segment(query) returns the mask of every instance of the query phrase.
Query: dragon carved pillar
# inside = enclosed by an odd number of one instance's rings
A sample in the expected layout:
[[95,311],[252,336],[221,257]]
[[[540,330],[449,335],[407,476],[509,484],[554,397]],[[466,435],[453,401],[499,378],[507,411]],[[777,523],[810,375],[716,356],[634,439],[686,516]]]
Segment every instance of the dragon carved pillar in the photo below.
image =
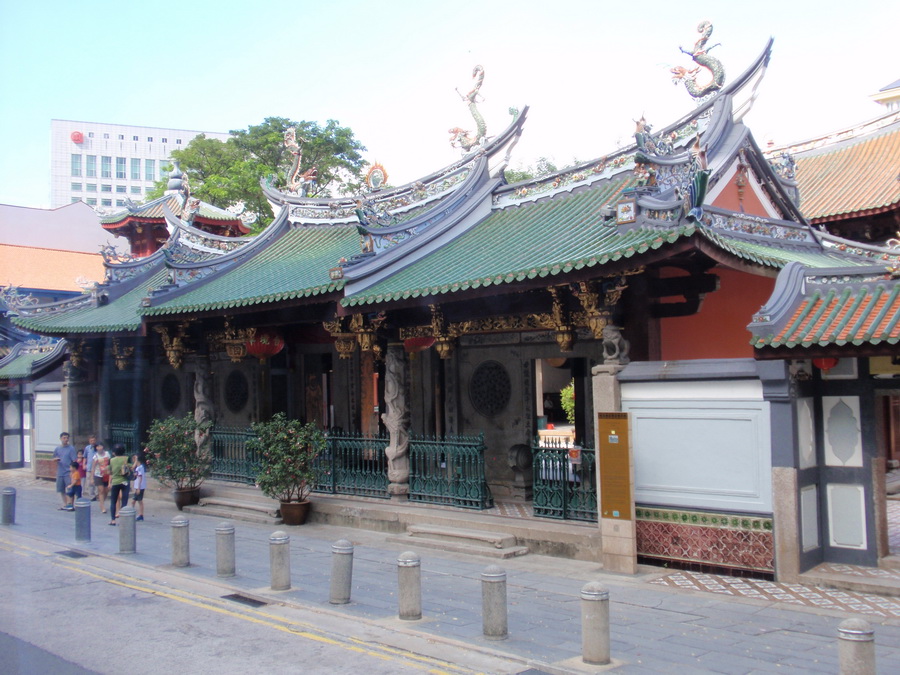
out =
[[381,417],[389,432],[390,438],[386,451],[388,462],[389,493],[393,495],[406,495],[409,490],[409,412],[407,398],[407,359],[401,344],[390,344],[387,350],[385,367],[386,371],[385,384],[385,394],[386,411]]
[[207,447],[210,434],[210,427],[213,423],[215,410],[212,395],[212,377],[208,359],[198,359],[193,388],[195,405],[194,410],[194,419],[199,424],[206,424],[205,428],[195,430],[195,443],[199,452],[203,452]]

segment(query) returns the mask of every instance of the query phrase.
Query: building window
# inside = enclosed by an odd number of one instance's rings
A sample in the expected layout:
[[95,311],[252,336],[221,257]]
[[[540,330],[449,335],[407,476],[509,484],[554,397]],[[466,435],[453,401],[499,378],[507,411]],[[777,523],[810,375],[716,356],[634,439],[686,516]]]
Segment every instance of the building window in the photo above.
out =
[[116,202],[116,206],[121,207],[125,206],[125,200],[119,199],[117,199]]
[[131,186],[130,190],[131,194],[140,195],[141,193],[141,187],[139,186]]
[[124,136],[123,134],[119,134],[118,136],[118,140],[124,140]]
[[133,137],[133,141],[138,141],[139,139],[140,138],[136,135],[134,136]]
[[127,189],[127,186],[123,185],[117,185],[115,191],[118,193],[126,193]]
[[88,198],[86,201],[88,205],[95,206],[97,205],[97,199],[95,198]]
[[156,164],[155,160],[149,159],[145,159],[145,181],[156,181]]
[[71,203],[76,203],[82,200],[78,197],[71,197],[70,200]]
[[70,186],[70,191],[75,191],[79,192],[82,191],[82,183],[76,183],[72,182]]
[[94,132],[88,132],[88,137],[90,138],[94,138]]
[[82,174],[82,156],[79,154],[71,154],[71,176],[76,177],[80,177]]
[[108,133],[104,133],[103,136],[104,139],[109,139],[109,135]]
[[102,185],[101,186],[101,192],[112,192],[112,185],[104,184]]
[[130,176],[132,180],[140,180],[140,158],[131,158],[131,167]]
[[110,199],[102,199],[101,201],[101,205],[104,206],[112,206],[112,200]]
[[176,143],[177,145],[181,145],[182,144],[182,140],[180,139],[176,139]]
[[167,143],[168,141],[166,137],[162,137],[164,138],[161,138],[161,142],[163,143]]
[[92,155],[86,155],[86,177],[92,177],[92,178],[97,176],[96,160],[96,156]]
[[112,178],[112,158],[109,156],[101,156],[101,177],[106,178]]
[[116,157],[116,179],[126,179],[126,158],[122,157]]
[[153,140],[153,137],[147,137],[147,142],[151,142],[152,144]]
[[85,186],[87,192],[97,192],[97,184],[94,184],[90,183]]

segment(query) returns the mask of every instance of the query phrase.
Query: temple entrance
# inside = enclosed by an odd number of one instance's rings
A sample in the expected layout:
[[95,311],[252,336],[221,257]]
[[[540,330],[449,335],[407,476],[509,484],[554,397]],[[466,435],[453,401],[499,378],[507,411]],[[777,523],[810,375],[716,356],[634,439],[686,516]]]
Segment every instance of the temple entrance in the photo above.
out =
[[893,392],[877,396],[876,405],[880,418],[879,455],[885,457],[885,512],[882,522],[886,523],[885,549],[888,555],[900,556],[900,394]]

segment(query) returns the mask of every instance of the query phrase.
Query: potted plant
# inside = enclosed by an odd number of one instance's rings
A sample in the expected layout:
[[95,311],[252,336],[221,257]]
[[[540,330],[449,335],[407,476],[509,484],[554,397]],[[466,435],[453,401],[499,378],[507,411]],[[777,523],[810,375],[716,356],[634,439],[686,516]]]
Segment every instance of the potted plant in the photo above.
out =
[[[153,420],[148,431],[148,440],[146,446],[148,461],[153,476],[163,484],[172,488],[176,505],[181,510],[185,505],[198,503],[200,484],[210,475],[212,468],[212,457],[209,447],[207,430],[212,426],[209,422],[197,422],[192,413],[188,413],[183,417],[170,417]],[[199,447],[197,441],[198,437],[204,439]]]
[[303,423],[295,419],[288,419],[284,413],[276,413],[269,421],[253,423],[252,428],[257,437],[248,441],[248,449],[258,458],[259,468],[256,484],[267,496],[280,502],[280,511],[283,522],[288,525],[303,524],[309,511],[309,495],[315,480],[314,460],[326,448],[326,435],[313,423]]

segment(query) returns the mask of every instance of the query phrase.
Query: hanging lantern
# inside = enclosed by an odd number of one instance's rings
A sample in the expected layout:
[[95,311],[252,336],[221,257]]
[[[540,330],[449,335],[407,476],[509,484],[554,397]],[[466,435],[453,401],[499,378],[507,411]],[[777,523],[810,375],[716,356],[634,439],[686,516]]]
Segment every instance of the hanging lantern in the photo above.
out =
[[835,367],[838,363],[839,359],[832,357],[823,357],[821,358],[816,358],[812,360],[813,365],[823,371],[827,373],[831,369]]
[[408,353],[414,353],[422,351],[431,347],[435,343],[435,338],[430,336],[425,336],[421,337],[414,337],[408,338],[403,341],[405,351]]
[[259,358],[261,362],[267,358],[277,354],[284,348],[284,339],[276,330],[269,329],[256,330],[255,335],[246,341],[247,353],[255,357]]

